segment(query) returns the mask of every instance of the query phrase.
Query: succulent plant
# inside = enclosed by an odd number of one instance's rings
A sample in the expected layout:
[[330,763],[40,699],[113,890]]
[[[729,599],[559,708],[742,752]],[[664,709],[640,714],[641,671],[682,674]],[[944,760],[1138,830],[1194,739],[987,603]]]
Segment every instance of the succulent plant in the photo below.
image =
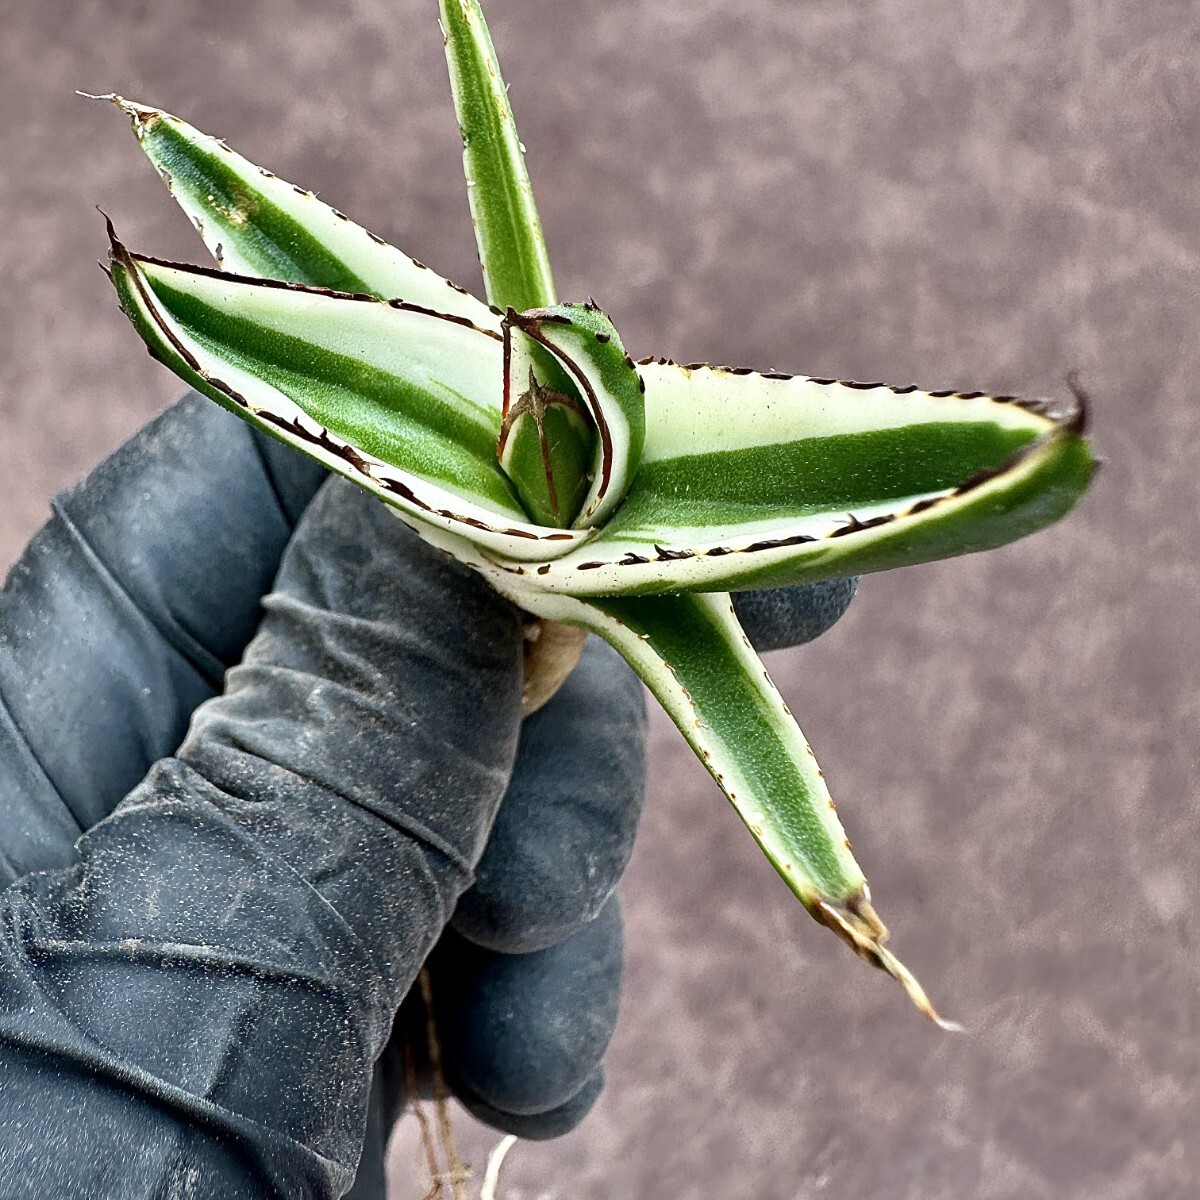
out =
[[1086,489],[1093,470],[1081,394],[1064,406],[968,391],[930,391],[630,357],[609,318],[592,303],[559,303],[507,94],[478,0],[439,0],[487,304],[357,226],[339,212],[163,111],[109,96],[129,117],[143,149],[216,258],[217,269],[177,265],[130,253],[111,230],[110,274],[122,306],[155,357],[212,400],[373,492],[429,543],[468,564],[530,615],[526,710],[543,703],[571,668],[588,631],[610,642],[644,680],[718,783],[776,870],[813,916],[898,980],[926,1015],[939,1019],[916,981],[892,953],[812,752],[737,622],[730,591],[798,584],[907,565],[995,547],[1041,529],[1066,513]]

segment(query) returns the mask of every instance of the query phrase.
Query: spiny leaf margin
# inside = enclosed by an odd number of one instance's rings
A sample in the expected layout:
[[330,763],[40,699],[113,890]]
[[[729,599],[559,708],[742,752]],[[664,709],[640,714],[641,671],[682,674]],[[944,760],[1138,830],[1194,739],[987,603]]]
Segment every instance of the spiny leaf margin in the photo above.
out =
[[407,256],[307,190],[282,179],[231,149],[224,141],[204,133],[170,113],[111,93],[100,96],[87,97],[111,102],[129,118],[140,147],[196,229],[220,269],[235,274],[286,281],[388,299],[398,298],[445,314],[464,317],[478,327],[500,332],[500,313],[415,259]]
[[[207,270],[160,263],[130,254],[110,225],[110,276],[125,311],[146,342],[152,354],[199,391],[274,436],[294,446],[366,488],[412,520],[443,530],[461,540],[516,561],[543,555],[550,546],[566,551],[585,535],[565,530],[552,530],[520,520],[503,520],[497,514],[366,453],[297,408],[291,398],[278,392],[279,403],[266,408],[252,403],[222,375],[237,379],[245,373],[233,363],[204,364],[202,347],[188,343],[156,300],[141,265],[153,263],[186,274],[203,274]],[[247,279],[218,272],[207,272],[234,285],[292,291],[317,300],[381,304],[372,297],[352,297],[299,285]],[[460,324],[464,319],[407,307],[426,316]],[[248,377],[250,384],[268,388],[262,381]],[[495,335],[480,334],[494,343]]]
[[[1029,439],[1006,457],[934,491],[880,503],[763,521],[731,504],[729,520],[710,532],[690,530],[691,540],[681,540],[675,526],[639,528],[635,537],[625,533],[621,525],[640,498],[637,477],[607,527],[586,546],[550,564],[522,568],[536,575],[539,588],[580,596],[663,594],[674,591],[714,591],[790,585],[905,566],[993,548],[1043,528],[1063,516],[1087,489],[1095,464],[1085,438],[1086,404],[1081,395],[1074,409],[1060,413],[1050,404],[974,393],[919,393],[913,388],[896,388],[711,368],[698,366],[679,369],[720,371],[722,386],[735,386],[747,379],[795,379],[799,384],[838,389],[846,401],[882,389],[894,393],[899,404],[912,395],[947,405],[947,421],[956,419],[955,406],[979,405],[999,420],[1025,422]],[[647,438],[645,456],[653,464],[663,433],[654,365],[668,360],[646,360],[638,365],[646,384]],[[727,482],[710,470],[720,485]]]

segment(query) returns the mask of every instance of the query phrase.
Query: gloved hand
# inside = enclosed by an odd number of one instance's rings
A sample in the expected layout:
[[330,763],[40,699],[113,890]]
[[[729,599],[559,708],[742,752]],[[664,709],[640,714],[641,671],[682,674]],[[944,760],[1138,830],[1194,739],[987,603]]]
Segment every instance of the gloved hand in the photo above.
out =
[[[337,1196],[349,1186],[361,1155],[372,1063],[380,1061],[357,1196],[382,1195],[382,1141],[402,1091],[390,1037],[398,1004],[452,914],[455,922],[435,956],[434,991],[449,1077],[459,1095],[488,1121],[531,1137],[568,1130],[594,1102],[620,984],[620,927],[613,890],[628,857],[641,798],[644,715],[639,684],[609,650],[594,643],[559,697],[520,728],[521,616],[469,572],[425,547],[376,502],[338,480],[326,484],[292,539],[256,638],[263,601],[297,521],[324,478],[319,468],[193,396],[137,436],[56,508],[0,594],[0,871],[9,887],[0,896],[0,1174],[6,1196]],[[812,637],[839,616],[853,591],[849,584],[746,599],[740,615],[761,646]]]

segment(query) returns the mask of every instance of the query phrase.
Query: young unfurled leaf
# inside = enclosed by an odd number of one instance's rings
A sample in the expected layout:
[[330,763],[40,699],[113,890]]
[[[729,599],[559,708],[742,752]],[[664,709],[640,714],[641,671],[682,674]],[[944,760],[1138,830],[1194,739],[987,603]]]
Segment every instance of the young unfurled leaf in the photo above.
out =
[[[562,522],[580,528],[602,525],[621,502],[641,457],[645,426],[642,382],[612,323],[596,306],[588,304],[555,306],[520,314],[510,310],[505,320],[504,420],[506,432],[516,413],[536,423],[538,410],[545,408],[545,390],[534,382],[535,367],[522,348],[531,344],[558,360],[583,403],[557,392],[557,406],[590,415],[589,429],[595,429],[593,459],[578,491]],[[541,438],[544,476],[553,478],[552,463],[555,449],[549,436]],[[584,449],[578,442],[571,442],[570,450]],[[529,391],[522,391],[526,377],[531,381]],[[503,434],[500,447],[502,459],[506,448]],[[536,475],[537,463],[526,469]]]

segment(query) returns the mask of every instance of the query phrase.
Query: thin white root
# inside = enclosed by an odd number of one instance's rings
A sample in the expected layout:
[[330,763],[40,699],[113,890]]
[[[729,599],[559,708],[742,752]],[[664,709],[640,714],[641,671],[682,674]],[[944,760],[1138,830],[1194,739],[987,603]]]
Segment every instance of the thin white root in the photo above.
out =
[[509,1152],[519,1139],[513,1135],[508,1135],[499,1142],[489,1155],[479,1200],[496,1200],[500,1173],[504,1160]]

